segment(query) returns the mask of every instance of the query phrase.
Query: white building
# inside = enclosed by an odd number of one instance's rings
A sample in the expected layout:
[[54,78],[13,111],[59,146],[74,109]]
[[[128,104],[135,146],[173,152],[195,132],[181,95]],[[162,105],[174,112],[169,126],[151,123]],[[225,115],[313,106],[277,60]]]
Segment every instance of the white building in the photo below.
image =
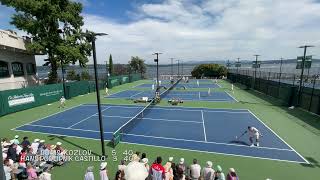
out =
[[35,56],[27,52],[25,45],[27,43],[31,40],[22,37],[18,37],[16,33],[10,30],[0,30],[0,91],[10,89],[16,89],[25,87],[35,85],[37,84],[36,71],[36,67]]

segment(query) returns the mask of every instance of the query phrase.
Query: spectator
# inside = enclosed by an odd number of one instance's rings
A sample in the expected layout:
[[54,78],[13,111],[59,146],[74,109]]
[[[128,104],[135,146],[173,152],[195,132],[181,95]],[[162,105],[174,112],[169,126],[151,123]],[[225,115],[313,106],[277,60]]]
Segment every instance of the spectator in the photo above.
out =
[[126,167],[125,162],[126,161],[122,160],[120,161],[120,165],[118,165],[118,170],[123,171],[124,171],[125,167]]
[[3,138],[1,142],[2,149],[3,151],[7,150],[12,143],[10,143],[10,142],[7,138]]
[[179,168],[182,169],[183,173],[183,174],[187,174],[186,173],[187,166],[186,166],[184,158],[181,158],[179,163],[177,167],[178,170]]
[[28,141],[28,137],[24,137],[22,143],[21,142],[22,148],[28,148],[31,144],[29,140]]
[[133,154],[131,158],[132,162],[133,161],[139,162],[140,160],[140,158],[138,154]]
[[106,170],[107,162],[102,162],[100,166],[100,179],[103,180],[108,180],[107,169]]
[[93,167],[94,166],[89,166],[91,167],[88,167],[85,175],[84,180],[94,180]]
[[202,173],[203,177],[204,180],[214,180],[215,178],[215,173],[212,167],[212,163],[211,161],[207,161],[207,166],[204,168]]
[[239,180],[239,179],[236,173],[234,168],[230,168],[229,171],[228,175],[227,176],[227,180]]
[[31,145],[32,150],[32,154],[37,154],[38,150],[39,144],[40,139],[35,139],[33,143]]
[[178,176],[177,173],[177,167],[175,163],[173,161],[171,166],[173,173],[173,179],[176,180]]
[[182,168],[178,168],[177,171],[177,176],[173,178],[175,178],[177,180],[185,180],[185,176],[184,172]]
[[46,163],[51,164],[52,162],[52,157],[50,157],[50,152],[49,148],[45,145],[43,146],[41,146],[43,147],[39,149],[40,151],[40,155],[45,162],[46,160]]
[[123,171],[119,170],[116,172],[116,175],[115,180],[123,180],[124,178],[124,176]]
[[169,161],[164,165],[165,173],[165,179],[168,180],[173,180],[173,170],[171,166],[172,166],[173,157],[169,157]]
[[146,158],[147,158],[146,153],[142,153],[141,158],[141,159]]
[[36,170],[35,170],[31,164],[32,163],[28,163],[27,168],[27,170],[28,180],[36,180],[38,178]]
[[225,180],[225,176],[220,165],[218,165],[216,171],[216,180]]
[[44,148],[42,147],[45,146],[44,142],[45,144],[45,140],[41,140],[39,141],[38,152],[40,152],[40,149]]
[[192,180],[198,180],[200,177],[201,170],[201,166],[197,163],[197,159],[195,159],[194,158],[193,163],[190,167],[190,175]]
[[153,180],[161,180],[165,179],[165,172],[164,168],[161,164],[162,162],[162,158],[159,156],[158,158],[157,156],[156,163],[152,164],[151,168],[150,169],[150,175],[151,175]]
[[16,152],[17,145],[14,143],[13,142],[14,141],[9,141],[12,142],[12,143],[10,146],[9,146],[7,154],[7,158],[13,160],[15,163],[17,160],[17,150]]
[[147,172],[149,173],[149,169],[150,169],[148,162],[148,159],[147,158],[143,158],[142,161],[143,165],[144,164],[146,171]]
[[49,168],[45,168],[44,167],[43,172],[39,177],[39,180],[51,180],[51,174],[47,171],[49,171]]
[[26,158],[27,154],[26,149],[23,149],[19,155],[19,166],[20,166],[24,168],[26,168]]
[[21,144],[20,143],[18,139],[20,137],[17,135],[16,134],[13,140],[13,143],[17,145]]
[[4,170],[5,177],[6,179],[4,180],[11,180],[12,176],[12,169],[10,165],[10,163],[8,159],[4,160],[4,168],[3,166]]
[[124,179],[129,180],[143,180],[147,178],[148,174],[149,173],[145,171],[145,166],[141,163],[139,161],[133,160],[135,161],[131,161],[124,170]]

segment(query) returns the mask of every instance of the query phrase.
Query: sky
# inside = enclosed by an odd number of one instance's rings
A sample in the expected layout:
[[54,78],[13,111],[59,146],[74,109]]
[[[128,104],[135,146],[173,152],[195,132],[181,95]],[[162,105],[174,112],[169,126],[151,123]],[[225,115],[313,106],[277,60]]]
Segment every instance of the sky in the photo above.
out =
[[[82,14],[85,24],[83,28],[96,32],[108,32],[109,36],[99,37],[96,43],[98,63],[104,63],[111,53],[113,57],[114,63],[127,63],[131,56],[138,56],[146,60],[149,64],[153,63],[153,52],[161,52],[159,63],[169,63],[171,58],[187,61],[234,60],[239,57],[240,59],[253,60],[255,54],[261,55],[259,60],[267,60],[283,58],[292,58],[303,55],[303,50],[297,47],[304,45],[315,45],[316,47],[308,49],[308,53],[319,59],[320,51],[320,0],[74,0],[82,3],[84,8]],[[17,29],[10,24],[10,17],[14,13],[13,9],[0,5],[0,29]],[[37,56],[37,62],[42,63],[42,58]],[[23,32],[18,31],[21,35]]]

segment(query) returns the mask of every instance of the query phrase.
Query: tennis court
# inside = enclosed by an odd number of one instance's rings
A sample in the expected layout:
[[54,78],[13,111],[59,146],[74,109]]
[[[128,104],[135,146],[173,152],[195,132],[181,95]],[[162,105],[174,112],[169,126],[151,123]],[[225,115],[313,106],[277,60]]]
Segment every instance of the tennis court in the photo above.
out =
[[[247,110],[217,109],[196,108],[166,107],[155,106],[147,109],[142,117],[137,121],[132,121],[130,130],[123,135],[122,142],[145,145],[188,150],[231,155],[245,157],[293,162],[304,163],[308,163],[305,159],[260,120],[251,112]],[[14,130],[40,133],[63,136],[93,139],[100,139],[99,132],[97,109],[96,105],[90,104],[83,104],[32,122],[16,128]],[[106,140],[110,140],[114,132],[142,110],[145,106],[123,105],[102,105],[102,110],[104,125],[104,133]],[[264,136],[263,136],[259,147],[248,147],[248,137],[244,135],[242,139],[236,140],[234,136],[239,136],[249,125],[257,127]]]
[[[215,92],[211,91],[210,95],[209,93],[205,91],[175,91],[171,90],[162,98],[167,99],[169,99],[176,98],[187,101],[202,101],[223,102],[236,102],[237,100],[230,94],[226,92],[219,92],[221,91]],[[126,90],[110,95],[111,96],[106,96],[106,98],[120,98],[133,99],[137,99],[142,97],[146,97],[153,98],[155,93],[152,91],[144,91],[130,90]]]
[[[180,82],[180,83],[176,85],[176,88],[184,88],[182,87],[187,88],[219,88],[222,87],[218,84],[213,83],[209,84],[202,84],[198,83],[200,84],[188,83],[184,83]],[[141,84],[137,86],[133,87],[136,88],[150,88],[150,89],[152,88],[152,84],[144,83],[146,84]],[[161,83],[161,86],[170,87],[171,85],[172,84]]]

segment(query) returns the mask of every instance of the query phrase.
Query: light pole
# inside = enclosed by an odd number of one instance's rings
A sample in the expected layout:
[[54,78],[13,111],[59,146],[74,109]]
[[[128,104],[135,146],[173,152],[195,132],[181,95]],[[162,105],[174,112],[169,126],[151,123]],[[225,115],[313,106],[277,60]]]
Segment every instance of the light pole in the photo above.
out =
[[151,55],[156,55],[156,59],[154,59],[154,62],[156,62],[156,67],[157,81],[157,85],[156,92],[160,91],[159,90],[159,65],[158,67],[159,59],[159,54],[163,54],[161,53],[157,52]]
[[239,65],[240,61],[240,58],[238,56],[237,61],[238,59],[237,64],[237,74],[239,74],[239,67],[240,63]]
[[180,76],[180,67],[179,66],[180,60],[176,60],[178,63],[178,79]]
[[280,66],[279,79],[279,86],[281,82],[282,71],[283,59],[284,58],[280,58]]
[[254,89],[256,78],[256,73],[258,65],[258,57],[261,55],[256,55],[258,54],[254,55],[255,57],[255,65],[254,69],[255,67],[254,79],[252,88]]
[[[66,97],[66,93],[65,80],[64,73],[65,75],[64,63],[62,57],[60,61],[61,67],[62,76],[63,86],[63,93],[64,97]],[[65,40],[64,31],[62,29],[58,29],[57,31],[60,35],[61,33],[64,41]]]
[[173,59],[175,58],[170,58],[171,60],[171,76],[173,79]]
[[181,62],[181,70],[182,72],[181,73],[183,78],[184,74],[184,69],[182,68],[184,68],[183,64],[184,66],[183,61],[182,59]]
[[97,36],[104,36],[109,34],[103,33],[98,33],[90,32],[92,33],[87,33],[84,35],[88,37],[92,44],[93,57],[94,67],[95,80],[96,94],[97,101],[98,107],[99,126],[100,130],[100,135],[102,152],[102,156],[104,156],[104,158],[106,154],[105,153],[104,136],[104,132],[102,115],[101,110],[100,96],[98,80],[97,67],[96,49],[95,42]]
[[305,61],[306,57],[307,48],[310,47],[315,47],[312,45],[303,45],[305,46],[301,46],[297,48],[302,48],[304,49],[304,53],[301,66],[302,66],[299,85],[298,94],[298,103],[296,104],[300,105],[300,101],[302,90],[302,84],[304,72]]

